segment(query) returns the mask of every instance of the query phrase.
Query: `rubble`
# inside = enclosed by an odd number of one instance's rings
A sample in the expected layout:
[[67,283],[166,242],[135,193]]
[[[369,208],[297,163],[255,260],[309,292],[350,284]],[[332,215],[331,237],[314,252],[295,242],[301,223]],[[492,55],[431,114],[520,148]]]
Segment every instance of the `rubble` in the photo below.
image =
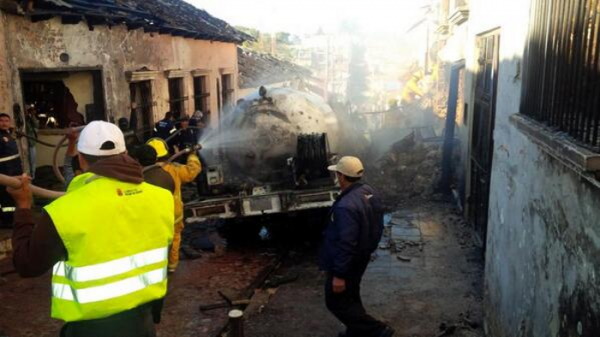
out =
[[435,192],[435,184],[439,180],[441,173],[442,147],[443,143],[437,138],[425,139],[419,137],[417,133],[413,131],[406,137],[392,145],[387,153],[382,156],[376,164],[377,168],[367,177],[370,183],[378,188],[387,202],[396,201],[402,201],[410,198],[432,196]]

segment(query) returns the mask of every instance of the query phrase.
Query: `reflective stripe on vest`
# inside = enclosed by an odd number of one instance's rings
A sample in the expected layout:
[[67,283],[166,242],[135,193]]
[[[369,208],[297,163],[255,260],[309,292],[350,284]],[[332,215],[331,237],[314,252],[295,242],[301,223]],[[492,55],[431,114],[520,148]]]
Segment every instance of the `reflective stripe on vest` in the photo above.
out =
[[20,158],[20,155],[18,154],[16,154],[11,156],[0,158],[0,163],[6,162],[17,159],[18,158]]
[[67,263],[62,261],[56,264],[53,269],[53,275],[65,277],[69,280],[75,282],[84,282],[107,278],[132,271],[146,266],[168,260],[168,247],[151,250],[130,256],[94,265],[82,267],[72,267]]
[[143,289],[147,287],[161,282],[167,280],[167,272],[166,267],[164,267],[139,275],[128,278],[109,284],[93,287],[80,289],[76,289],[67,284],[52,283],[52,292],[54,297],[64,300],[71,301],[83,304],[108,300],[126,295]]

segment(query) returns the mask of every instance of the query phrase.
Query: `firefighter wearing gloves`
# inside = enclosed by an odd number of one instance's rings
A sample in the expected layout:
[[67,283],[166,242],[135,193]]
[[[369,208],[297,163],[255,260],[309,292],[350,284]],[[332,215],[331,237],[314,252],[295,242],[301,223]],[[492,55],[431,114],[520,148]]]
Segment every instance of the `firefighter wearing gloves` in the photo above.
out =
[[174,212],[173,197],[169,191],[143,182],[142,166],[126,154],[124,136],[117,126],[106,122],[93,121],[81,133],[77,149],[80,163],[85,173],[76,177],[69,186],[68,193],[45,207],[41,217],[33,217],[29,176],[23,176],[21,189],[7,189],[17,204],[13,237],[14,254],[13,261],[19,274],[24,277],[40,276],[52,268],[52,317],[65,321],[60,335],[66,337],[79,336],[92,337],[125,336],[132,337],[155,336],[154,324],[158,323],[163,299],[167,291],[168,248],[172,241]]
[[169,264],[168,269],[171,273],[175,271],[179,262],[179,253],[181,241],[181,234],[184,228],[183,209],[183,204],[181,192],[181,188],[182,184],[193,182],[202,169],[201,163],[195,151],[191,151],[187,158],[185,165],[177,163],[167,162],[169,154],[167,145],[164,140],[157,138],[153,138],[146,143],[152,147],[157,151],[158,163],[162,169],[169,173],[175,182],[175,190],[174,194],[175,206],[175,226],[173,243],[169,255]]

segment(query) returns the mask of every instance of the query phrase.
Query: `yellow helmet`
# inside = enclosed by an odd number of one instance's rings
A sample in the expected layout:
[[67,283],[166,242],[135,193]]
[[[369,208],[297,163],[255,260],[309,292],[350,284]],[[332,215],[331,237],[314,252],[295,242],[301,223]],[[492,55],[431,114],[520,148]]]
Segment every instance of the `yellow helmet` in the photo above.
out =
[[163,139],[159,138],[151,138],[145,143],[148,145],[154,148],[157,154],[157,158],[161,158],[167,156],[169,153],[167,144]]

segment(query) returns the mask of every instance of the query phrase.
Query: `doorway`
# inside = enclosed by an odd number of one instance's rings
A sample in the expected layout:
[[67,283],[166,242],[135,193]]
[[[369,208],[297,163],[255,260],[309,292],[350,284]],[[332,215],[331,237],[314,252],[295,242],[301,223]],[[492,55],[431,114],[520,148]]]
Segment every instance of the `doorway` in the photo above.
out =
[[169,101],[170,111],[173,115],[173,117],[177,120],[184,116],[185,112],[184,102],[188,99],[184,95],[183,82],[183,78],[168,78]]
[[145,141],[152,137],[152,133],[154,126],[154,122],[153,109],[156,104],[152,99],[152,86],[151,81],[141,81],[139,82],[134,82],[130,84],[131,106],[130,129],[134,131],[139,138]]
[[486,245],[492,161],[494,144],[493,137],[498,78],[500,37],[499,30],[491,32],[477,37],[478,59],[478,64],[475,76],[475,91],[472,130],[470,164],[471,171],[469,201],[469,220],[473,225],[484,250]]
[[101,70],[79,71],[37,71],[21,70],[24,103],[33,109],[36,117],[39,121],[39,129],[63,129],[75,125],[83,125],[95,120],[106,120]]

